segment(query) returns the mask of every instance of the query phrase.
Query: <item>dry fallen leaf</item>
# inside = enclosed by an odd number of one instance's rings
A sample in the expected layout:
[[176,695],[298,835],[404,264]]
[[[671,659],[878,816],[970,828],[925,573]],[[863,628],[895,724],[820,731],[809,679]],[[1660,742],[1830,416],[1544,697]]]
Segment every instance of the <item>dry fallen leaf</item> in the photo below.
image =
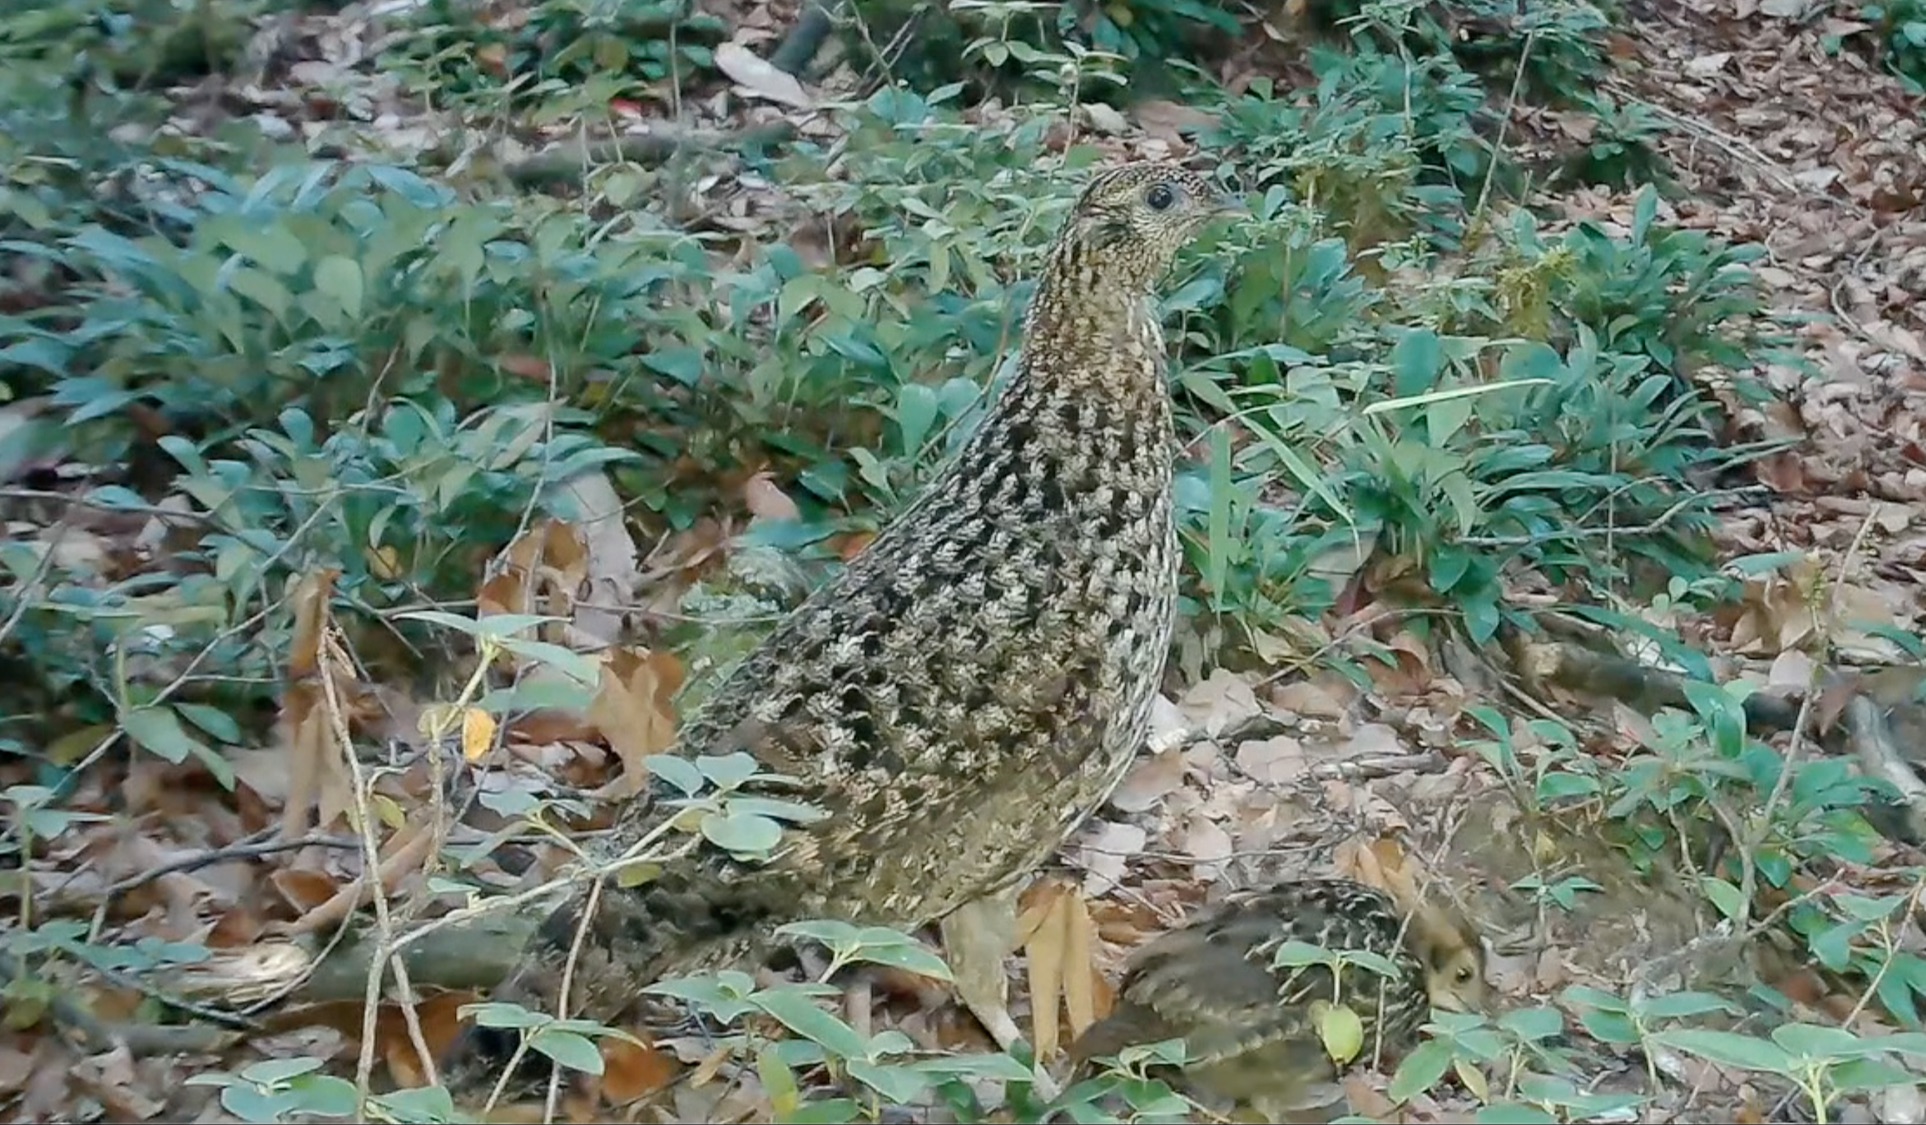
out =
[[1067,1021],[1074,1039],[1109,1011],[1113,999],[1096,963],[1095,931],[1086,901],[1073,882],[1052,879],[1034,884],[1025,895],[1027,901],[1017,923],[1018,945],[1026,954],[1033,1024],[1032,1037],[1039,1061],[1054,1057],[1060,1049],[1060,1014]]
[[616,783],[617,795],[628,796],[638,793],[648,774],[643,760],[668,749],[675,741],[677,724],[673,700],[685,677],[683,666],[673,654],[661,651],[614,649],[604,654],[600,677],[600,687],[588,713],[589,721],[598,729],[623,763],[624,772]]
[[1185,754],[1179,749],[1174,747],[1145,758],[1136,765],[1112,794],[1110,804],[1123,812],[1143,812],[1158,804],[1164,797],[1181,786],[1186,770]]
[[727,42],[716,47],[713,56],[716,66],[735,83],[738,93],[802,109],[813,109],[814,99],[805,91],[796,77],[780,70],[739,42]]
[[277,732],[288,761],[288,779],[282,825],[283,838],[292,840],[307,835],[311,824],[325,829],[354,804],[352,784],[325,705],[325,695],[320,679],[327,663],[320,658],[329,622],[328,607],[339,571],[330,569],[310,573],[299,582],[293,596],[295,626],[290,647],[287,688]]
[[802,514],[795,501],[788,496],[776,482],[772,473],[764,471],[753,475],[744,485],[744,503],[754,517],[775,522],[792,522],[801,519]]

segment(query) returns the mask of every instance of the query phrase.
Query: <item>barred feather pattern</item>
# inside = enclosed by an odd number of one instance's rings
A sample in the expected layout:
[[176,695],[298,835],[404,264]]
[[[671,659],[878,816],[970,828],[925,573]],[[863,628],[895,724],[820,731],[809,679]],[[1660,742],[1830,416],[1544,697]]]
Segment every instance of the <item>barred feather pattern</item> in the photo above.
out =
[[[1268,1106],[1267,1112],[1302,1107],[1299,1097],[1334,1079],[1338,1070],[1320,1043],[1316,1009],[1319,1002],[1343,1004],[1357,1014],[1363,1029],[1361,1060],[1400,1054],[1414,1045],[1434,1003],[1477,1007],[1483,998],[1483,949],[1467,923],[1427,906],[1411,920],[1389,894],[1348,879],[1310,879],[1231,894],[1189,924],[1152,940],[1128,961],[1114,1011],[1079,1038],[1071,1052],[1078,1061],[1113,1055],[1130,1046],[1180,1038],[1186,1043],[1186,1073],[1195,1087],[1212,1096]],[[1335,975],[1328,964],[1274,966],[1279,948],[1293,940],[1335,952],[1369,952],[1387,960],[1396,971],[1389,978],[1365,964],[1345,963]]]
[[[785,921],[822,916],[915,928],[1009,884],[1040,865],[1121,780],[1143,739],[1174,623],[1178,559],[1171,492],[1175,443],[1161,329],[1150,296],[1178,249],[1215,209],[1214,193],[1193,174],[1165,165],[1130,165],[1099,174],[1084,190],[1049,255],[1027,315],[1018,373],[956,457],[923,493],[835,578],[806,599],[723,681],[680,733],[682,754],[751,753],[765,770],[797,781],[769,795],[816,804],[831,816],[790,830],[772,862],[748,864],[708,847],[633,888],[606,881],[574,971],[570,1015],[614,1020],[657,978],[743,962],[766,951],[770,931]],[[500,995],[552,1010],[586,899],[579,894],[549,916]],[[624,811],[612,838],[618,852],[659,826],[673,811],[642,799]],[[1182,205],[1159,212],[1144,201],[1159,184]]]

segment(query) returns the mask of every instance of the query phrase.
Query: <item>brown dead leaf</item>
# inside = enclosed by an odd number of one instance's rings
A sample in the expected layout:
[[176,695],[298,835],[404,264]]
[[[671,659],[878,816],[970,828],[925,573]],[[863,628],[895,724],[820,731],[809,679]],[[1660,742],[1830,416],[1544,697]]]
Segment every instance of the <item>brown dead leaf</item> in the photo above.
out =
[[1270,786],[1287,786],[1296,781],[1309,766],[1304,747],[1297,739],[1283,734],[1268,739],[1247,741],[1239,746],[1234,759],[1238,768],[1260,784]]
[[789,497],[775,481],[774,474],[767,471],[755,473],[745,484],[743,491],[744,503],[754,517],[774,522],[793,522],[801,519],[802,513],[794,500]]
[[552,369],[549,363],[541,357],[523,353],[511,353],[498,357],[497,365],[503,372],[531,382],[546,384],[552,376]]
[[[490,566],[490,573],[477,594],[477,618],[503,614],[534,614],[565,620],[573,618],[577,596],[589,573],[588,547],[582,535],[572,524],[556,519],[547,519],[536,524],[501,552]],[[564,643],[558,626],[544,626],[540,638],[555,643]]]
[[[389,838],[383,847],[384,856],[380,864],[379,876],[385,890],[392,895],[402,880],[419,872],[435,841],[436,834],[412,822]],[[333,927],[368,898],[368,878],[365,874],[353,883],[340,889],[330,898],[287,925],[273,928],[282,934],[295,935],[318,932]]]
[[615,1105],[626,1105],[658,1092],[673,1082],[681,1067],[673,1056],[659,1049],[612,1037],[604,1037],[599,1042],[604,1064],[602,1095]]
[[686,675],[679,659],[665,651],[614,649],[604,654],[600,677],[600,688],[588,712],[589,721],[598,729],[623,763],[624,772],[615,785],[621,797],[637,794],[647,777],[645,758],[666,751],[675,742],[677,723],[673,700]]
[[[405,1013],[399,1005],[385,1003],[377,1015],[376,1034],[378,1052],[402,1087],[420,1087],[428,1084],[428,1076],[408,1030]],[[469,993],[441,993],[425,998],[415,1006],[424,1045],[431,1054],[440,1057],[452,1046],[462,1029],[459,1008],[475,999]],[[352,1040],[361,1034],[359,1005],[348,1004],[356,1012],[353,1028],[339,1028]]]
[[1186,770],[1185,756],[1181,748],[1172,747],[1160,753],[1153,754],[1133,767],[1111,796],[1110,803],[1119,810],[1126,812],[1142,812],[1151,808],[1182,785]]
[[1027,900],[1017,922],[1018,945],[1026,953],[1033,1024],[1033,1039],[1039,1061],[1053,1058],[1060,1050],[1061,1017],[1068,1020],[1073,1039],[1107,1013],[1113,999],[1096,963],[1095,934],[1087,903],[1072,881],[1052,879],[1033,884],[1023,897]]
[[299,913],[303,914],[318,907],[332,899],[340,890],[337,880],[324,872],[297,868],[284,868],[271,873],[270,882],[285,901]]
[[326,568],[303,577],[293,596],[295,623],[289,658],[289,681],[276,731],[288,761],[287,799],[283,809],[282,838],[294,840],[307,834],[311,823],[325,829],[353,805],[352,784],[328,714],[320,678],[326,665],[321,656],[329,622],[328,606],[340,570]]
[[137,1074],[132,1054],[124,1044],[101,1054],[90,1056],[77,1063],[72,1072],[77,1086],[95,1098],[107,1112],[109,1121],[149,1120],[162,1115],[167,1103],[151,1096],[137,1085]]

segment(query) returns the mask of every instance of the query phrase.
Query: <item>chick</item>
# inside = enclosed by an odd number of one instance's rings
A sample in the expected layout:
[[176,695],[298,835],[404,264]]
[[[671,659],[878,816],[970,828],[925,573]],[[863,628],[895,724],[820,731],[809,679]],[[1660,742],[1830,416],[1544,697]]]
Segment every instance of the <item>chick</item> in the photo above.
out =
[[[1151,940],[1127,964],[1115,1011],[1080,1037],[1070,1052],[1078,1064],[1137,1045],[1182,1038],[1188,1051],[1182,1082],[1200,1100],[1227,1103],[1263,1122],[1328,1121],[1342,1112],[1338,1079],[1344,1067],[1334,1061],[1319,1034],[1319,1015],[1328,1004],[1341,1004],[1356,1014],[1364,1032],[1356,1061],[1400,1054],[1414,1045],[1431,1008],[1476,1012],[1486,1003],[1485,956],[1480,937],[1464,918],[1432,904],[1419,905],[1409,919],[1388,894],[1347,878],[1292,881],[1231,895],[1190,924]],[[1361,964],[1346,963],[1335,977],[1328,964],[1274,965],[1277,953],[1289,941],[1337,952],[1370,952],[1388,960],[1396,971],[1390,978]]]

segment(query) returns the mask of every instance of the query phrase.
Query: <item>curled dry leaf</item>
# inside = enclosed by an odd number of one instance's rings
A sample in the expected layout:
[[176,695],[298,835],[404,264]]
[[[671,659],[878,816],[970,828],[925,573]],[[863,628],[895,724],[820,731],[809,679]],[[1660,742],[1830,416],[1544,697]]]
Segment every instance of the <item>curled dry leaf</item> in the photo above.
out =
[[339,570],[327,569],[307,574],[297,586],[293,598],[295,624],[289,657],[289,680],[276,730],[288,760],[288,779],[282,825],[283,839],[295,839],[307,834],[311,824],[326,829],[353,804],[352,786],[343,756],[346,749],[338,745],[320,677],[335,665],[321,658],[330,622],[329,604]]
[[[477,617],[532,614],[567,620],[574,616],[577,595],[589,573],[587,544],[578,530],[564,521],[549,519],[539,522],[503,550],[490,566],[490,573],[477,592]],[[555,643],[564,643],[558,629],[544,625],[542,639]]]
[[605,652],[600,673],[600,688],[590,708],[588,719],[601,733],[623,763],[624,772],[614,785],[620,797],[637,793],[648,775],[643,760],[668,749],[675,742],[677,722],[673,701],[685,678],[684,666],[672,653],[647,650],[618,649]]

